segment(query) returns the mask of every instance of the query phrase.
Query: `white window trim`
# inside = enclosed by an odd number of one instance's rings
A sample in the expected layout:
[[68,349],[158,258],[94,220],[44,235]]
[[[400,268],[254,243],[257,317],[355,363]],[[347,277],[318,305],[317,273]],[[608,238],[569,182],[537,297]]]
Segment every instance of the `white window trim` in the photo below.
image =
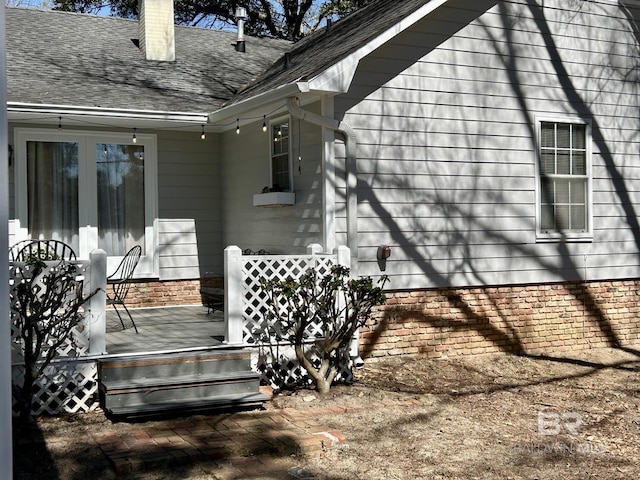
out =
[[[536,210],[536,242],[558,242],[562,241],[575,242],[593,242],[593,186],[592,163],[592,143],[591,122],[575,116],[557,116],[541,115],[534,117],[535,125],[535,150],[534,154],[535,176]],[[540,162],[540,151],[541,125],[543,122],[586,125],[586,155],[587,197],[586,201],[587,205],[587,227],[586,232],[546,232],[541,229],[541,208],[542,202]]]
[[[98,246],[98,235],[96,222],[87,212],[97,212],[97,190],[91,187],[97,180],[97,171],[95,165],[95,143],[133,144],[132,134],[92,131],[16,128],[14,132],[15,160],[15,168],[16,216],[27,235],[28,209],[26,145],[28,141],[79,142],[79,164],[80,178],[84,177],[85,181],[80,181],[78,187],[79,201],[84,202],[86,207],[79,210],[79,258],[88,259],[90,252]],[[136,145],[144,146],[145,152],[145,253],[141,258],[135,272],[136,278],[158,278],[158,252],[154,224],[158,217],[157,156],[157,136],[152,134],[136,133]],[[114,272],[123,257],[111,256],[107,258],[107,273]]]
[[293,134],[291,118],[289,116],[285,116],[269,120],[268,150],[269,166],[269,184],[272,189],[273,187],[273,152],[272,148],[273,144],[273,140],[271,137],[272,126],[286,122],[289,126],[288,158],[289,160],[289,182],[290,188],[285,192],[295,192],[293,169],[292,150],[293,138]]

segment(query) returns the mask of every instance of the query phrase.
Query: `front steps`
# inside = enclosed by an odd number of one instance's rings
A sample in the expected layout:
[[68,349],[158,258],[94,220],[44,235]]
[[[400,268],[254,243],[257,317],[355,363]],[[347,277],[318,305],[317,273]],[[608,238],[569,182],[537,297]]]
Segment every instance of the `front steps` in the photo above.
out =
[[101,406],[110,417],[134,417],[182,413],[225,408],[245,408],[260,405],[270,398],[259,391],[260,374],[250,371],[251,353],[240,348],[204,351],[167,353],[130,356],[99,360],[98,367]]

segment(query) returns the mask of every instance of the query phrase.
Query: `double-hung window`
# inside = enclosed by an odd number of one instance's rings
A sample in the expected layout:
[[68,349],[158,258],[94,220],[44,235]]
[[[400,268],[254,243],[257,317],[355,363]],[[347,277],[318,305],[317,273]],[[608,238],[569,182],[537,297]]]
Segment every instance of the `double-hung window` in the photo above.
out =
[[293,191],[290,158],[290,137],[289,122],[287,118],[286,120],[279,120],[271,123],[271,184],[271,188],[275,191]]
[[591,214],[590,139],[590,129],[588,124],[553,121],[540,121],[539,126],[538,179],[538,236],[539,240],[563,238],[581,240],[591,239]]
[[108,253],[108,271],[113,271],[127,251],[135,245],[142,246],[143,255],[136,270],[136,276],[155,276],[153,221],[157,216],[157,179],[156,140],[154,135],[137,134],[135,143],[131,135],[92,132],[16,129],[16,193],[16,212],[26,238],[43,238],[60,240],[70,245],[80,258],[88,258],[90,252],[97,247]]

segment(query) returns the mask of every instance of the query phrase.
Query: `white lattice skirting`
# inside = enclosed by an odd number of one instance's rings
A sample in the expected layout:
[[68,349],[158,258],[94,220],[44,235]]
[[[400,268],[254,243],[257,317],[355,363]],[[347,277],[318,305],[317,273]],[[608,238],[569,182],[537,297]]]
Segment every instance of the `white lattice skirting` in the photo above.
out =
[[[264,345],[256,348],[252,356],[252,369],[261,374],[261,383],[272,387],[275,391],[300,386],[310,386],[313,382],[306,369],[301,366],[296,357],[294,347],[290,345],[275,346],[271,345]],[[353,362],[346,353],[340,360],[338,371],[334,380],[336,382],[351,383],[353,379]],[[321,364],[318,356],[308,350],[307,354],[313,363]],[[309,349],[313,351],[313,345],[308,345]]]
[[[32,414],[37,415],[44,414],[75,413],[95,410],[99,405],[98,399],[97,366],[95,361],[78,361],[53,362],[45,370],[44,374],[36,381],[34,398],[32,406]],[[15,365],[12,368],[12,377],[14,388],[22,384],[25,366]],[[13,395],[13,410],[14,416],[18,414],[16,394]]]

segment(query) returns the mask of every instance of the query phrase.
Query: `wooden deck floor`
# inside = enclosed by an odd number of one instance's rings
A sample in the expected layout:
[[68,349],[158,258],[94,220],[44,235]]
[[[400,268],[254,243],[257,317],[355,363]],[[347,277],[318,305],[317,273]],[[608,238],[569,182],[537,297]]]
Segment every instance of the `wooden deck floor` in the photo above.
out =
[[124,309],[121,312],[125,325],[124,331],[115,311],[107,309],[107,321],[106,346],[108,354],[146,353],[194,349],[220,345],[224,337],[224,323],[223,312],[217,311],[207,314],[207,308],[203,306],[178,306],[174,307],[129,309],[138,329],[137,335]]

